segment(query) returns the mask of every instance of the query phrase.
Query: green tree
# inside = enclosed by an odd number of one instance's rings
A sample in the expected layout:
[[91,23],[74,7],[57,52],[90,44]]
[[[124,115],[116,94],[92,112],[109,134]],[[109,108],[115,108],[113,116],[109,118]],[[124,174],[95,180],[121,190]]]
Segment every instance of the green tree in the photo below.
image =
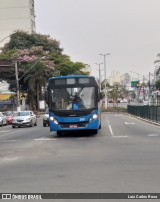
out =
[[[105,81],[104,79],[101,83],[101,89],[102,93],[101,91],[101,96],[104,97],[105,93],[104,95],[105,87]],[[111,88],[110,84],[107,82],[106,81],[106,85],[107,91]],[[97,80],[98,86],[99,84],[99,80]]]
[[32,108],[32,109],[36,106],[37,109],[39,109],[39,98],[41,94],[41,89],[45,87],[47,83],[48,79],[51,75],[51,71],[47,71],[44,64],[42,62],[38,62],[35,66],[27,75],[24,80],[25,85],[29,86],[28,87],[28,97],[30,108]]
[[86,72],[82,70],[86,67],[85,66],[83,63],[79,62],[75,62],[75,63],[69,60],[64,61],[63,63],[61,63],[56,67],[57,71],[58,73],[59,71],[59,75],[70,75],[75,74],[88,75],[89,73],[90,72]]
[[120,91],[119,86],[116,82],[114,85],[115,86],[112,86],[109,92],[109,99],[110,97],[113,101],[113,106],[115,106],[116,102],[118,106],[118,99],[120,96]]
[[[18,32],[12,34],[9,42],[5,44],[5,45],[2,49],[2,53],[0,53],[0,59],[6,60],[10,60],[12,63],[12,68],[9,74],[4,78],[8,81],[15,80],[15,72],[14,68],[15,64],[15,61],[18,62],[19,75],[20,81],[19,81],[21,89],[25,89],[28,93],[29,98],[28,101],[30,106],[34,106],[34,102],[38,104],[39,97],[41,94],[41,90],[42,86],[45,86],[49,77],[58,75],[81,74],[88,74],[88,72],[83,71],[85,66],[82,62],[72,62],[69,56],[63,54],[63,50],[60,46],[60,42],[52,38],[48,35],[44,35],[33,33],[35,34],[30,34],[20,31],[16,31]],[[35,62],[36,64],[32,70],[32,72],[30,69]],[[42,57],[45,57],[45,59],[41,60]],[[36,61],[40,61],[37,64]],[[36,97],[36,102],[34,101]]]
[[124,88],[124,87],[117,83],[116,83],[112,86],[111,87],[109,93],[109,99],[110,97],[113,101],[113,103],[114,107],[117,102],[117,106],[118,104],[118,99],[121,98],[121,99],[128,98],[129,96],[129,91]]
[[31,49],[33,46],[38,47],[43,47],[43,50],[46,51],[51,51],[49,52],[55,51],[59,51],[60,53],[64,50],[61,48],[60,47],[60,42],[54,39],[50,38],[50,36],[48,35],[36,34],[38,33],[29,34],[26,32],[20,31],[18,31],[14,33],[10,36],[10,41],[7,43],[5,45],[2,49],[2,52],[6,52],[11,50],[24,49]]

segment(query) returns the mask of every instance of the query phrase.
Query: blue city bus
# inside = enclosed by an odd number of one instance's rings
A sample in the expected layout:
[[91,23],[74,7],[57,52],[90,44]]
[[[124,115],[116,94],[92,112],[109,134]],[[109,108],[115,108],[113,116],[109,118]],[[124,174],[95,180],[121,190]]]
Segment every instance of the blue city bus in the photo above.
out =
[[101,127],[101,110],[100,93],[99,88],[95,79],[96,78],[92,76],[80,75],[72,75],[68,76],[61,76],[49,78],[48,85],[46,93],[46,101],[48,105],[49,109],[49,113],[50,131],[57,131],[57,135],[60,136],[65,131],[70,131],[85,130],[89,130],[96,134]]

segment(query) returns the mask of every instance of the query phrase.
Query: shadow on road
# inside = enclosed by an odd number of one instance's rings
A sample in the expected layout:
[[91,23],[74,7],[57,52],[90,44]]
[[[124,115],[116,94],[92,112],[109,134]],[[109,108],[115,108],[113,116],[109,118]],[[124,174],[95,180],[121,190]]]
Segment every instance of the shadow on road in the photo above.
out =
[[66,131],[62,132],[62,133],[61,135],[57,135],[56,131],[54,134],[50,135],[50,137],[55,138],[87,138],[96,136],[97,135],[93,132],[95,131],[91,131],[86,130],[82,131]]

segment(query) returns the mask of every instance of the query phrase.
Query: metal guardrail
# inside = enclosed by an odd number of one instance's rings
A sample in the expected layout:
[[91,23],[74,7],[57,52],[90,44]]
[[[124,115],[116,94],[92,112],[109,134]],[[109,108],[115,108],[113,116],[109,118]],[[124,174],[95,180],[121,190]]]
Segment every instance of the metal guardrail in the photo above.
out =
[[128,105],[127,109],[128,113],[139,117],[145,119],[155,122],[156,122],[160,123],[160,106],[134,106]]

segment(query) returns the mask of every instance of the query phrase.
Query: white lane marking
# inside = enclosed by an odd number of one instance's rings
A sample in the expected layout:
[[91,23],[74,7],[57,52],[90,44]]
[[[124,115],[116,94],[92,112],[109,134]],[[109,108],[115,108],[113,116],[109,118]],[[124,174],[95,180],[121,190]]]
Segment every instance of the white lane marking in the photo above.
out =
[[49,134],[52,135],[56,133],[55,131],[51,133]]
[[10,132],[8,131],[0,131],[0,132],[5,133],[6,132]]
[[54,141],[58,139],[52,139],[54,138],[50,139],[52,138],[40,138],[38,139],[33,139],[36,141],[51,141],[55,140]]
[[108,124],[109,124],[109,120],[106,120]]
[[21,141],[23,140],[5,140],[8,142],[12,142]]
[[133,123],[123,122],[127,125],[135,125],[135,123]]
[[123,116],[121,114],[115,114],[115,117]]
[[88,138],[75,138],[81,140],[86,139]]
[[146,136],[150,137],[156,137],[160,135],[157,134],[150,134]]
[[159,128],[159,125],[153,125],[157,122],[146,122],[146,120],[144,119],[140,119],[137,117],[132,117],[130,114],[130,118],[136,120],[138,122],[142,122],[140,123],[144,122],[143,123],[151,126],[152,123],[152,127],[153,127]]
[[110,132],[113,137],[114,135],[114,134],[110,125],[108,126],[110,131]]
[[9,162],[14,161],[20,158],[18,157],[2,157],[1,160],[1,162]]
[[130,136],[112,136],[115,138],[125,138]]
[[1,137],[9,135],[15,133],[22,131],[23,130],[14,130],[16,131],[12,132],[1,135],[0,136]]

